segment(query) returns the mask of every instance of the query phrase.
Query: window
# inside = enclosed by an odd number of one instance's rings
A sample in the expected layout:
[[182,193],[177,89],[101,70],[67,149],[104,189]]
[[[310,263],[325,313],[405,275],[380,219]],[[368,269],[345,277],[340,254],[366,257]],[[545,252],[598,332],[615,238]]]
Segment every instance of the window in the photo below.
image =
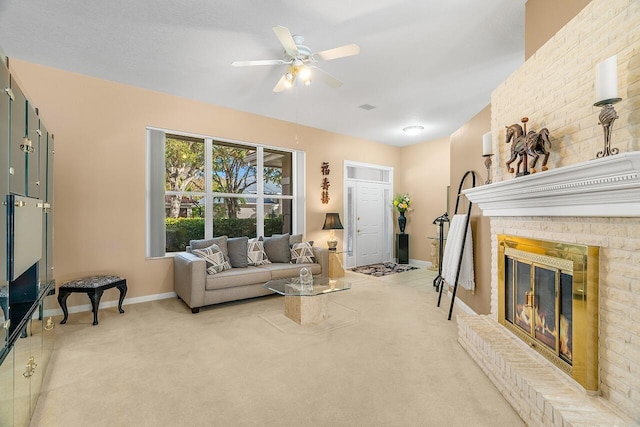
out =
[[304,153],[222,140],[206,137],[194,137],[166,133],[160,130],[148,129],[147,148],[148,155],[147,178],[147,257],[164,256],[166,252],[183,251],[190,240],[226,235],[230,237],[244,236],[253,237],[284,233],[304,232],[304,179],[295,180],[294,176],[303,177]]

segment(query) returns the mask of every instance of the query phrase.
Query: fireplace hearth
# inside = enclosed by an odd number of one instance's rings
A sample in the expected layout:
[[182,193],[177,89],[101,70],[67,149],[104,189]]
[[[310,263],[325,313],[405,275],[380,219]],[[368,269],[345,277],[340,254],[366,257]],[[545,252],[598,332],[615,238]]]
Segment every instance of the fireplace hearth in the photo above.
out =
[[587,390],[598,391],[598,281],[599,251],[598,247],[539,240],[513,236],[498,235],[498,321],[513,333],[571,377]]

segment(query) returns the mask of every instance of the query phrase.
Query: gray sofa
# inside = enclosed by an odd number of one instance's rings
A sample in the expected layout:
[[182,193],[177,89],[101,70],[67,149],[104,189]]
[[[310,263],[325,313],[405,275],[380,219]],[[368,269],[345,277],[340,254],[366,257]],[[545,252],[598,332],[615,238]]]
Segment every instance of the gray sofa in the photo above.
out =
[[[207,274],[207,261],[191,252],[192,248],[201,247],[209,244],[214,240],[221,244],[221,240],[211,239],[204,241],[191,241],[185,252],[176,253],[174,257],[174,288],[177,296],[191,308],[192,313],[198,313],[201,307],[226,302],[268,295],[274,293],[262,287],[267,281],[279,279],[297,277],[301,268],[305,267],[309,269],[315,277],[328,276],[328,250],[324,248],[312,247],[315,263],[297,263],[286,262],[283,239],[287,241],[287,251],[289,247],[289,241],[301,240],[301,235],[291,236],[287,234],[265,238],[264,247],[266,254],[275,261],[265,265],[246,265],[246,253],[242,254],[240,245],[240,251],[226,248],[226,236],[224,244],[220,245],[223,252],[227,252],[233,268],[213,274]],[[235,245],[238,239],[227,239]]]

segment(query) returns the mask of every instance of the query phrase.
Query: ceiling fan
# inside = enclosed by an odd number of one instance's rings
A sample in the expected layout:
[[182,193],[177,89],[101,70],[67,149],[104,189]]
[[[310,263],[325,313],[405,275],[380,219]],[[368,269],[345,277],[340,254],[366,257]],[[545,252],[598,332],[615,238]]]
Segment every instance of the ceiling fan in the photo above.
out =
[[281,26],[274,26],[273,30],[285,50],[283,59],[244,61],[236,61],[231,64],[235,66],[282,65],[288,65],[287,69],[273,89],[274,92],[280,92],[287,88],[292,87],[295,81],[299,80],[307,86],[311,83],[312,68],[315,77],[332,87],[336,88],[341,86],[342,82],[325,71],[311,64],[320,61],[326,61],[359,54],[360,50],[359,45],[351,44],[319,52],[312,52],[310,48],[304,45],[304,38],[298,34],[292,36],[288,28]]

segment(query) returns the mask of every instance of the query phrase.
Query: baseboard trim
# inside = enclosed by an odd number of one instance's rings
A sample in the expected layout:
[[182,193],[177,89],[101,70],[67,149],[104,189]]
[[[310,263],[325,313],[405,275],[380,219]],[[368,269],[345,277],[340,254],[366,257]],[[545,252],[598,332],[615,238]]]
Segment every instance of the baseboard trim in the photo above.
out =
[[[167,292],[169,293],[156,294],[131,298],[125,298],[122,305],[127,305],[172,298],[178,295],[174,292]],[[71,313],[87,312],[92,310],[91,304],[87,304],[68,307],[68,312]],[[63,313],[61,307],[56,309],[49,309],[44,311],[44,316],[53,316],[62,315]],[[118,307],[118,300],[107,301],[101,302],[99,308],[103,308]]]
[[463,311],[468,314],[473,315],[477,315],[477,313],[461,300],[457,298],[455,302],[460,308]]
[[432,266],[432,263],[428,261],[418,260],[413,259],[409,259],[409,265],[410,265],[422,268],[427,268]]
[[[456,305],[465,313],[471,315],[476,315],[478,314],[465,303],[460,299],[456,297],[455,301],[455,305]],[[451,288],[447,285],[445,289],[447,297],[449,297],[449,303],[450,305],[450,300],[453,294],[452,292],[452,288]]]
[[[410,265],[422,268],[427,268],[432,266],[432,263],[428,261],[419,260],[413,259],[409,259],[408,265]],[[392,262],[398,263],[398,259],[393,257]],[[354,267],[350,267],[348,268],[352,268]]]

